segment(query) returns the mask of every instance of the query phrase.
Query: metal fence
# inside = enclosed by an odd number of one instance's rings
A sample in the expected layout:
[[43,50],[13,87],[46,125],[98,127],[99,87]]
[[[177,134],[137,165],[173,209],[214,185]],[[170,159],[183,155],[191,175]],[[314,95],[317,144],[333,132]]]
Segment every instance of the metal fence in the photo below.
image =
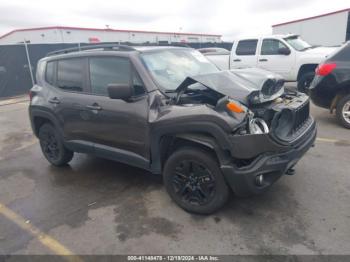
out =
[[[11,45],[0,45],[0,98],[17,96],[27,93],[35,81],[36,67],[37,63],[41,58],[45,57],[48,52],[66,48],[76,47],[80,44],[25,44]],[[187,43],[186,45],[194,48],[217,47],[222,47],[230,50],[233,43],[224,42],[222,43]],[[121,44],[134,45],[131,43],[119,43]],[[147,43],[143,45],[156,45],[151,43]],[[88,44],[81,44],[82,46]]]

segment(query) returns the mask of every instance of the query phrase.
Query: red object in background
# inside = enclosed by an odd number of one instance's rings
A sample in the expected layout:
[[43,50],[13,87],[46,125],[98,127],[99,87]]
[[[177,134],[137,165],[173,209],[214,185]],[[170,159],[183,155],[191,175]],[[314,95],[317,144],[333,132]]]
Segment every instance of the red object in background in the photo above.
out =
[[29,91],[28,93],[30,101],[32,100],[33,96],[34,95],[32,91]]
[[98,37],[89,37],[89,42],[92,43],[99,43],[100,41]]
[[316,75],[325,76],[331,73],[336,67],[337,66],[336,63],[324,63],[326,64],[321,64],[317,67],[315,71]]

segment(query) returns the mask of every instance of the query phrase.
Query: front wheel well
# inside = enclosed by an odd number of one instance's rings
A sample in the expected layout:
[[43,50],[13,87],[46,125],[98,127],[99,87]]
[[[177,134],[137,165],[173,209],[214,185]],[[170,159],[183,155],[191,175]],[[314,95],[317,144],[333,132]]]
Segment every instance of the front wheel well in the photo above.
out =
[[[200,148],[212,155],[217,161],[220,165],[223,162],[226,155],[224,151],[220,149],[218,145],[213,137],[207,136],[199,135],[194,138],[195,136],[192,134],[186,137],[186,135],[182,136],[177,136],[175,135],[162,137],[160,145],[160,154],[161,160],[160,158],[162,170],[165,164],[165,163],[172,153],[179,149],[179,148],[188,147]],[[207,138],[210,142],[210,143],[206,140]]]
[[297,77],[297,81],[299,81],[302,76],[306,73],[310,72],[314,72],[316,68],[319,65],[317,64],[305,64],[303,65],[299,68],[299,69]]

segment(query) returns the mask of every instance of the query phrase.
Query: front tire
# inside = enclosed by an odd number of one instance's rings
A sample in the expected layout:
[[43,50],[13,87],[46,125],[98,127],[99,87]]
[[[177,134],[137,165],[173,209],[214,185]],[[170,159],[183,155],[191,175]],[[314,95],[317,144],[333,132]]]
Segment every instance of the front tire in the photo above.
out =
[[350,129],[350,94],[343,96],[338,102],[336,108],[336,115],[339,123],[346,128]]
[[190,147],[185,147],[177,150],[169,157],[165,165],[163,174],[165,187],[171,198],[181,207],[188,212],[200,214],[210,214],[218,210],[227,202],[229,195],[229,189],[220,170],[218,162],[212,154],[204,150]]
[[65,165],[72,160],[74,153],[66,148],[63,143],[57,130],[50,124],[46,123],[40,127],[38,137],[39,137],[41,149],[46,159],[52,164],[56,166],[61,166]]
[[307,72],[303,74],[298,81],[297,86],[298,91],[304,93],[308,93],[308,88],[310,87],[311,83],[313,80],[315,76],[315,73],[313,72]]

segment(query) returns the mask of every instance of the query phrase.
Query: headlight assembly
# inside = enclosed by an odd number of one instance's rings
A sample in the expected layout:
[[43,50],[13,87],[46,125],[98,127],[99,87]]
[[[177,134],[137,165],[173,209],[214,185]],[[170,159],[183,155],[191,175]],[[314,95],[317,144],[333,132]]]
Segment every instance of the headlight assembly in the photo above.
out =
[[251,119],[250,119],[248,124],[249,126],[249,133],[252,134],[264,134],[269,132],[269,129],[266,122],[261,118],[253,118]]
[[277,81],[274,79],[267,79],[262,87],[261,92],[265,98],[269,97],[278,92],[283,86],[284,82],[283,80],[279,80]]

